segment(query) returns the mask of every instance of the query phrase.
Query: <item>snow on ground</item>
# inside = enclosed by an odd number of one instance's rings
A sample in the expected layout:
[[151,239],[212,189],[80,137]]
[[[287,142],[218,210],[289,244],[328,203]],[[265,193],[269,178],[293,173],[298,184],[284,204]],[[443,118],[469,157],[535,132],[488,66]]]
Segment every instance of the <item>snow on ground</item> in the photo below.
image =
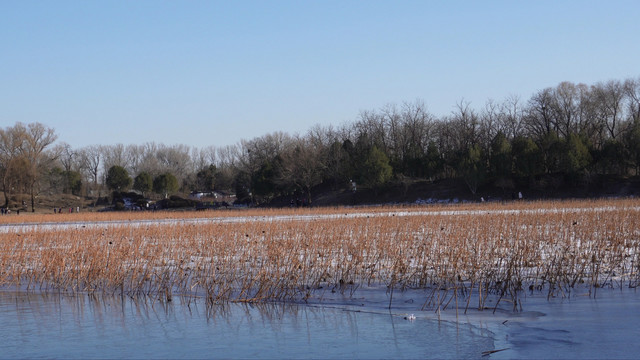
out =
[[[364,211],[360,212],[328,214],[307,214],[262,216],[245,216],[198,218],[168,219],[133,220],[95,221],[34,223],[0,224],[0,232],[10,232],[34,230],[42,230],[83,228],[87,227],[104,228],[119,226],[135,226],[169,224],[175,223],[192,224],[217,223],[235,223],[256,221],[261,222],[288,221],[311,221],[325,219],[380,217],[398,216],[403,217],[430,216],[492,215],[499,214],[548,214],[598,212],[605,213],[620,210],[616,207],[606,206],[605,207],[583,208],[561,208],[527,209],[485,210],[466,210],[408,211],[370,212]],[[640,212],[640,207],[626,207],[630,211]]]

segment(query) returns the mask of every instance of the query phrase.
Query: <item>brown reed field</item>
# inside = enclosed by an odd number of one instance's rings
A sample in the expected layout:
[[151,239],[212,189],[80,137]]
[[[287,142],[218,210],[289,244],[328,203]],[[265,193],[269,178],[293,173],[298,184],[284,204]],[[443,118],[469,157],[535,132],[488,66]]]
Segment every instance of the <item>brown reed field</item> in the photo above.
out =
[[104,294],[151,297],[170,302],[174,296],[205,299],[210,304],[228,302],[319,301],[329,293],[355,294],[359,289],[379,289],[386,292],[392,307],[394,293],[417,289],[424,297],[423,309],[494,309],[503,301],[520,310],[522,296],[534,292],[550,297],[570,297],[577,292],[595,296],[601,288],[637,287],[640,283],[640,199],[616,200],[466,204],[451,206],[409,206],[362,208],[328,208],[191,212],[88,213],[3,216],[0,223],[0,288],[50,292]]

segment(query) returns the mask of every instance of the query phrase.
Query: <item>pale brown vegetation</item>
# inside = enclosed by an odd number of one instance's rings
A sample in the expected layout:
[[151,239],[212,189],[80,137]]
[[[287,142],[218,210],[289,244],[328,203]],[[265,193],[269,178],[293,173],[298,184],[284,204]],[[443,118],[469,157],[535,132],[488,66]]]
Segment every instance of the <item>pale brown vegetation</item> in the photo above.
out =
[[[421,289],[425,295],[424,308],[486,308],[487,298],[508,299],[517,309],[521,295],[530,291],[543,292],[548,296],[569,296],[579,287],[594,296],[600,287],[634,287],[640,284],[640,201],[632,199],[550,203],[472,204],[442,207],[410,207],[254,210],[244,212],[134,213],[31,215],[20,219],[42,223],[73,222],[70,226],[15,227],[0,234],[0,286],[42,291],[109,293],[133,296],[156,296],[169,301],[173,296],[204,297],[211,303],[227,301],[297,301],[320,298],[329,291],[352,294],[360,288],[375,287],[387,289],[391,306],[394,291]],[[86,221],[161,219],[186,219],[190,218],[211,219],[203,222],[174,221],[168,222],[117,222],[98,227]],[[226,216],[244,217],[233,221],[221,221]]]

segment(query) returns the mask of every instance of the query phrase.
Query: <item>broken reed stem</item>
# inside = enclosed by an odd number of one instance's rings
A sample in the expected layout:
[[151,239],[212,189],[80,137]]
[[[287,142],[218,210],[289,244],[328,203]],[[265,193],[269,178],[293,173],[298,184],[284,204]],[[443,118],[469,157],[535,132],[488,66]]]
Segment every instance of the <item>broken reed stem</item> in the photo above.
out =
[[[576,286],[586,286],[593,297],[599,287],[634,287],[640,283],[640,200],[605,200],[564,203],[524,203],[440,208],[408,207],[357,210],[333,209],[306,210],[298,213],[289,210],[246,213],[249,217],[222,222],[229,214],[214,213],[214,220],[198,222],[162,221],[139,224],[117,223],[101,228],[88,226],[73,228],[16,228],[0,233],[0,286],[48,291],[111,293],[133,296],[155,296],[169,302],[173,295],[206,297],[208,302],[306,301],[329,291],[352,295],[362,287],[387,287],[389,307],[393,306],[394,290],[425,289],[427,294],[423,308],[443,310],[451,306],[469,308],[472,297],[477,297],[478,309],[485,309],[488,296],[495,296],[497,303],[506,298],[517,308],[522,291],[546,291],[549,297],[568,297]],[[163,213],[161,219],[173,217],[202,218],[202,213]],[[113,214],[117,220],[123,214]],[[276,214],[288,216],[277,219]],[[245,213],[233,212],[236,217]]]

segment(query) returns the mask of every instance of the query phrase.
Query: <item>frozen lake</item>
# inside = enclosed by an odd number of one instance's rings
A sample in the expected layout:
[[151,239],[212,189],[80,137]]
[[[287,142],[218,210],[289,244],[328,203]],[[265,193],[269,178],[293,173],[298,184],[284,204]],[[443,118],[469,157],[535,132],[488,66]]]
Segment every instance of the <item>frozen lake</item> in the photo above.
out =
[[540,295],[528,298],[523,304],[525,310],[521,313],[501,312],[495,317],[487,317],[488,327],[494,334],[496,348],[510,348],[503,352],[493,354],[492,358],[500,359],[515,358],[552,358],[565,359],[569,358],[590,359],[637,359],[640,353],[640,293],[635,289],[600,289],[595,300],[582,295],[571,299],[551,299],[547,301],[546,296]]
[[494,348],[491,336],[484,329],[425,319],[405,320],[402,316],[379,312],[353,311],[344,308],[278,304],[245,305],[240,303],[210,308],[194,302],[189,306],[179,301],[165,303],[117,297],[66,296],[2,292],[0,296],[0,337],[0,352],[2,358],[259,358],[468,358],[480,357],[481,352]]
[[[640,333],[640,293],[634,290],[607,290],[599,292],[596,300],[580,296],[570,299],[558,300],[534,295],[524,299],[524,311],[516,313],[500,308],[496,311],[469,311],[467,315],[448,310],[439,316],[432,311],[420,311],[419,293],[396,293],[392,312],[385,309],[384,292],[370,298],[327,298],[321,304],[232,304],[207,307],[200,301],[180,299],[167,303],[145,299],[134,299],[127,297],[43,294],[5,291],[0,293],[0,333],[2,358],[497,358],[636,358],[640,351],[640,345],[637,340]],[[507,349],[482,357],[487,351]],[[406,319],[409,314],[415,314],[416,320]]]
[[[132,220],[94,221],[70,221],[35,223],[16,223],[0,224],[0,231],[5,233],[22,231],[43,230],[93,228],[125,227],[138,227],[151,225],[170,224],[240,223],[249,222],[301,221],[311,221],[325,219],[341,219],[397,216],[402,217],[447,216],[474,215],[480,216],[494,214],[546,214],[569,213],[586,213],[593,212],[606,213],[616,210],[616,207],[605,206],[603,207],[580,208],[511,209],[493,210],[480,209],[472,210],[464,210],[454,209],[450,210],[406,211],[377,212],[361,211],[345,213],[325,214],[309,214],[254,216],[197,217],[193,218],[180,218]],[[640,212],[640,207],[636,206],[627,207],[628,211]]]

